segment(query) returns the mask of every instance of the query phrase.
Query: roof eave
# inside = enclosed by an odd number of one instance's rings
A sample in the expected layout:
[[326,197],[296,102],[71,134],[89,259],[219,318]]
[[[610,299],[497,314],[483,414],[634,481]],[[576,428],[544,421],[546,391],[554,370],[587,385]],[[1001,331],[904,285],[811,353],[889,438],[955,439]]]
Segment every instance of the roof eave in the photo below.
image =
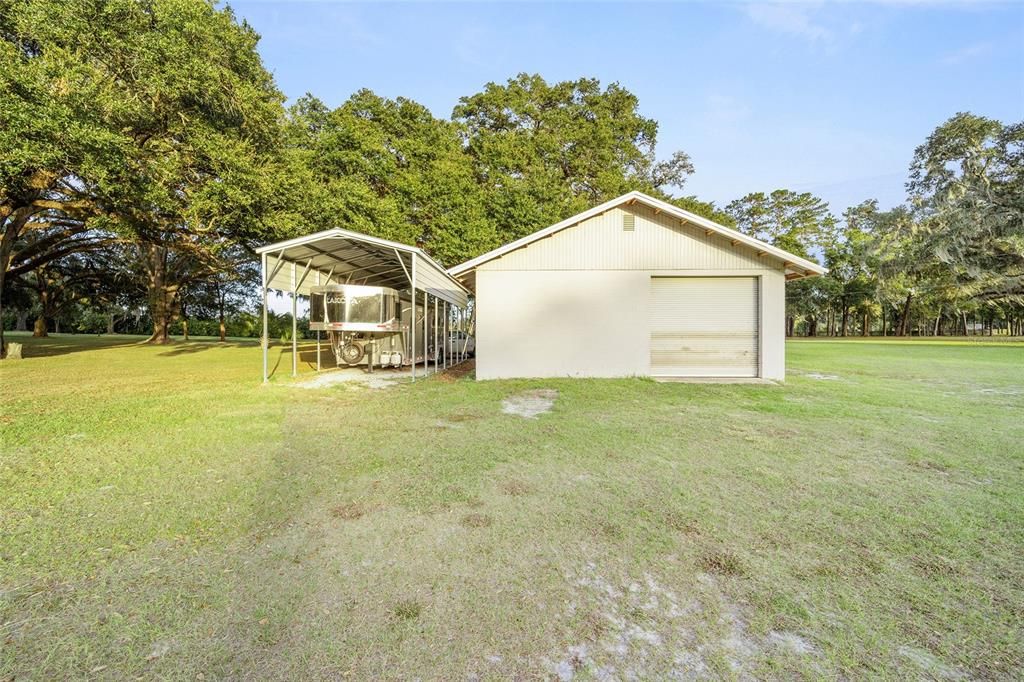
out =
[[509,243],[449,269],[448,273],[455,278],[491,260],[498,258],[538,240],[574,225],[625,203],[641,202],[678,218],[713,231],[770,255],[784,263],[796,266],[804,272],[803,277],[826,274],[828,270],[819,265],[708,219],[680,208],[669,203],[635,190],[599,205],[531,234]]

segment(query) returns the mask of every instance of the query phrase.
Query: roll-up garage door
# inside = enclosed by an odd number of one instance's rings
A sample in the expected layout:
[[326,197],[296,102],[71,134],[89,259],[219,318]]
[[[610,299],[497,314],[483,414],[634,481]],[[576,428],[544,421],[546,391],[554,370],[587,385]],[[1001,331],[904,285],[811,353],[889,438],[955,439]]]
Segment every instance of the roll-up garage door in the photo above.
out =
[[652,376],[734,377],[758,377],[758,279],[754,277],[653,277],[651,281],[650,312],[650,360]]

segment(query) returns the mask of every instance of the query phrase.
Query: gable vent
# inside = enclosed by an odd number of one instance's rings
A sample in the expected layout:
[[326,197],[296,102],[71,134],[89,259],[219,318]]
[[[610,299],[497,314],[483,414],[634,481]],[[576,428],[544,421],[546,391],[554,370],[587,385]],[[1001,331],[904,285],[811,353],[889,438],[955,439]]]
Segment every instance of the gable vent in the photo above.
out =
[[635,231],[635,215],[631,213],[623,213],[623,231]]

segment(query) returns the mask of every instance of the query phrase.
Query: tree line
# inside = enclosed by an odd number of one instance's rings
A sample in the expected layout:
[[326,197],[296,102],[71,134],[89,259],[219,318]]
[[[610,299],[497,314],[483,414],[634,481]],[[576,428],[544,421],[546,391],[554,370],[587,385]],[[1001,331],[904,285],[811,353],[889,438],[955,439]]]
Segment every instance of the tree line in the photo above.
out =
[[788,285],[788,327],[792,333],[911,333],[933,323],[938,332],[973,331],[978,320],[1019,332],[1023,284],[1021,127],[961,113],[935,131],[915,154],[905,206],[883,212],[870,200],[834,218],[825,202],[804,192],[753,193],[722,207],[677,193],[695,168],[685,151],[656,155],[658,124],[640,113],[638,98],[622,86],[587,78],[553,83],[525,73],[460,99],[450,118],[438,118],[416,101],[360,90],[335,109],[308,93],[289,106],[257,54],[258,34],[228,8],[206,0],[0,0],[0,179],[0,348],[4,328],[26,326],[31,315],[37,336],[57,328],[138,332],[144,325],[153,343],[167,343],[172,329],[214,322],[221,337],[244,325],[259,279],[253,249],[260,244],[337,226],[420,246],[450,266],[636,188],[805,256],[823,261],[830,275]]
[[826,276],[791,282],[787,286],[787,333],[813,336],[890,335],[1024,334],[1024,123],[1006,124],[963,111],[937,127],[915,151],[908,175],[906,203],[884,211],[873,198],[846,209],[837,220],[825,202],[810,194],[785,190],[750,194],[726,206],[738,229],[801,256],[819,261],[830,269]]

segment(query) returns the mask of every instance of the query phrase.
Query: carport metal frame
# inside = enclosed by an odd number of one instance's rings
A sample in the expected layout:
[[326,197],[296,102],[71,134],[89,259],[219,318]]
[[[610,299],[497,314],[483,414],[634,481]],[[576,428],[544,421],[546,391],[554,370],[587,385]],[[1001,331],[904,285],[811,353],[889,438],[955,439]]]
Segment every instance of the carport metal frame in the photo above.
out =
[[[262,331],[261,337],[263,382],[268,383],[269,338],[268,333],[268,296],[271,289],[290,294],[292,319],[292,377],[297,376],[298,356],[297,331],[297,302],[300,295],[308,296],[311,287],[337,283],[353,283],[409,290],[413,311],[409,333],[413,359],[415,355],[417,330],[415,307],[418,290],[423,292],[424,375],[429,369],[429,360],[426,355],[429,306],[432,298],[434,305],[435,372],[449,366],[449,354],[456,365],[466,359],[466,348],[453,343],[453,334],[461,329],[470,296],[470,291],[420,248],[339,228],[335,228],[309,235],[266,245],[255,250],[261,260]],[[316,340],[317,372],[321,372],[321,336],[318,330]],[[411,364],[412,381],[416,380],[416,361]],[[455,344],[453,353],[447,352]]]

